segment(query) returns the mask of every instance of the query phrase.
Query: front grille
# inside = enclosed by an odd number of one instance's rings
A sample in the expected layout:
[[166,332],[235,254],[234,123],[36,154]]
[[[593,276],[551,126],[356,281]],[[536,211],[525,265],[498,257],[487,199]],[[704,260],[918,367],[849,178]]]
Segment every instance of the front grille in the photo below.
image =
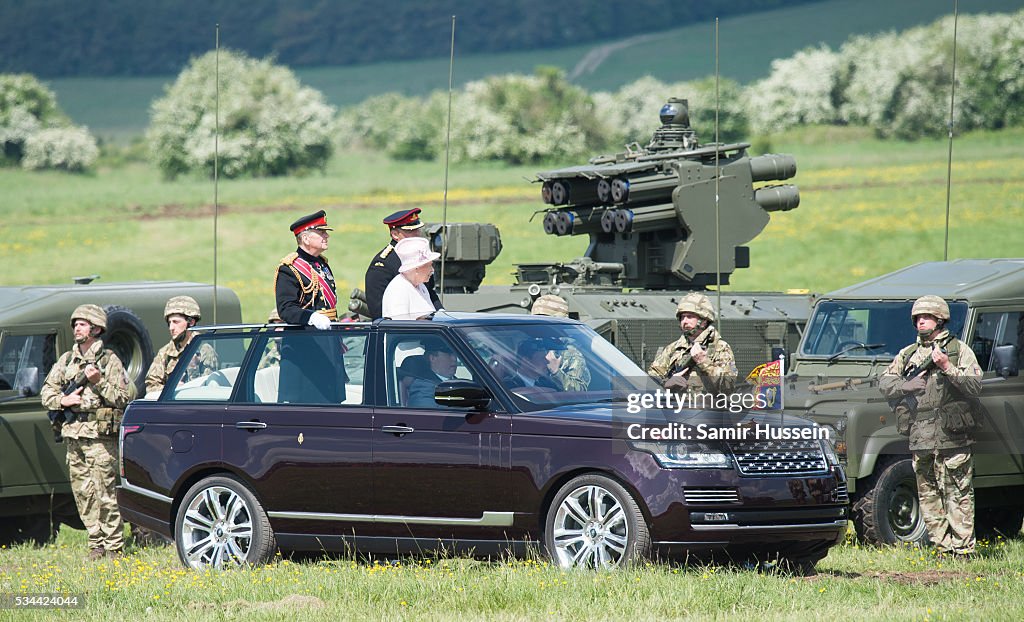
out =
[[770,440],[768,441],[738,442],[729,444],[742,474],[747,475],[820,473],[828,471],[824,455],[818,441],[792,440]]
[[721,487],[723,488],[684,488],[684,498],[687,504],[708,504],[739,503],[739,496],[737,488]]

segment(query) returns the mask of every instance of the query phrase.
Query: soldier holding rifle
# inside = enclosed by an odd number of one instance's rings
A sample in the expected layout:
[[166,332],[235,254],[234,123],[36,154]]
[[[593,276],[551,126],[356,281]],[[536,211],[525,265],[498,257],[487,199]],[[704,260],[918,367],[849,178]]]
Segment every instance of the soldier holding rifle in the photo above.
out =
[[945,327],[950,318],[949,306],[941,297],[928,295],[915,300],[911,313],[918,335],[916,342],[900,351],[883,375],[880,387],[896,413],[898,432],[909,437],[922,515],[932,542],[939,551],[956,556],[971,556],[975,551],[973,473],[973,452],[974,434],[982,422],[982,414],[976,406],[981,387],[981,371],[973,350],[951,334]]
[[692,395],[704,393],[715,394],[730,394],[734,390],[737,374],[734,355],[728,343],[720,337],[714,326],[715,314],[711,301],[704,294],[692,292],[685,295],[677,305],[676,316],[683,334],[679,339],[661,349],[648,370],[648,374],[657,379],[667,388]]

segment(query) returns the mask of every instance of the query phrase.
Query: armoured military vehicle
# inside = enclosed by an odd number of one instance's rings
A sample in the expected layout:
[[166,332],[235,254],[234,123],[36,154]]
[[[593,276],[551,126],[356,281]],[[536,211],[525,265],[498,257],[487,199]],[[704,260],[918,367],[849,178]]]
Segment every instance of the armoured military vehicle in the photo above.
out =
[[[772,212],[792,210],[799,205],[799,192],[793,184],[773,185],[763,183],[788,179],[796,175],[796,159],[787,155],[748,156],[749,143],[701,145],[689,121],[688,101],[672,98],[660,110],[661,125],[645,148],[634,144],[622,153],[593,157],[588,164],[538,173],[537,178],[546,212],[542,222],[545,233],[557,236],[589,236],[584,257],[569,262],[518,265],[514,286],[480,286],[484,267],[502,248],[493,225],[449,224],[443,303],[450,310],[528,313],[533,301],[543,294],[558,294],[568,301],[571,317],[587,322],[645,370],[661,347],[680,336],[675,306],[686,292],[729,283],[730,274],[751,264],[748,243],[766,227]],[[733,348],[741,374],[776,357],[779,351],[795,349],[814,298],[806,293],[721,293],[720,330]],[[443,249],[439,224],[428,231],[437,251]]]
[[949,303],[951,317],[948,328],[973,349],[984,372],[981,401],[987,413],[975,447],[976,531],[982,536],[1019,534],[1024,516],[1024,381],[1018,374],[1024,351],[1024,259],[966,259],[953,261],[922,263],[823,295],[816,304],[799,347],[791,359],[785,391],[785,411],[809,418],[829,427],[836,452],[847,467],[855,528],[861,538],[875,543],[922,542],[928,536],[920,514],[907,438],[896,433],[896,419],[878,387],[879,378],[898,351],[915,340],[917,334],[910,315],[913,301],[922,295],[939,295]]
[[[93,303],[103,306],[108,314],[108,328],[102,339],[117,353],[141,396],[145,393],[144,378],[155,351],[169,339],[163,312],[166,301],[173,295],[185,294],[197,298],[208,319],[212,319],[213,287],[196,283],[174,282],[147,282],[98,284],[85,277],[72,285],[0,287],[0,546],[27,541],[42,543],[52,539],[61,523],[82,529],[69,484],[64,445],[55,442],[46,411],[41,407],[39,391],[51,366],[73,343],[69,314],[80,304]],[[217,323],[239,323],[241,319],[239,300],[233,291],[219,286]]]

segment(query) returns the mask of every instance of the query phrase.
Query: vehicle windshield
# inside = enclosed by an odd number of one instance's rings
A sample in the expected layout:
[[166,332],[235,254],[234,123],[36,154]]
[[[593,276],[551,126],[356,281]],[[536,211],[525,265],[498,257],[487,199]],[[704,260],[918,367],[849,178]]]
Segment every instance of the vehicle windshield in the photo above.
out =
[[[801,356],[825,356],[837,360],[845,358],[892,358],[904,347],[915,341],[917,336],[911,317],[912,301],[846,301],[824,300],[816,306],[800,346]],[[962,302],[949,303],[951,318],[947,326],[952,334],[962,337],[968,306]]]
[[537,410],[566,405],[612,400],[614,395],[623,395],[628,391],[647,390],[652,381],[636,364],[590,328],[582,325],[537,323],[511,326],[486,326],[461,329],[470,345],[494,376],[524,411]]

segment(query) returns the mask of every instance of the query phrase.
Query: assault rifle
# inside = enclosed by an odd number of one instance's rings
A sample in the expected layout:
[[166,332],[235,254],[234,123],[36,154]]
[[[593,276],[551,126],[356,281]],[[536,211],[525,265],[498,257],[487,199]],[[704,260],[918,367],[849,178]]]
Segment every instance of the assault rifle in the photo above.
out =
[[[64,425],[70,423],[76,422],[79,415],[68,407],[64,407],[60,409],[48,411],[48,415],[54,434],[54,441],[57,443],[63,443],[62,430]],[[67,383],[62,393],[65,396],[70,395],[88,383],[84,373]]]
[[[935,367],[935,362],[930,355],[923,361],[905,370],[901,376],[905,382],[922,375]],[[890,407],[895,411],[899,406],[903,405],[912,416],[916,413],[918,405],[917,395],[909,393],[889,400]],[[940,347],[941,352],[946,353],[945,347]]]
[[[668,372],[668,379],[680,373],[687,372],[692,368],[694,361],[691,352],[687,351],[677,364],[673,365]],[[697,338],[695,342],[700,344],[702,348],[706,351],[711,341],[712,335],[711,327],[707,327]]]

